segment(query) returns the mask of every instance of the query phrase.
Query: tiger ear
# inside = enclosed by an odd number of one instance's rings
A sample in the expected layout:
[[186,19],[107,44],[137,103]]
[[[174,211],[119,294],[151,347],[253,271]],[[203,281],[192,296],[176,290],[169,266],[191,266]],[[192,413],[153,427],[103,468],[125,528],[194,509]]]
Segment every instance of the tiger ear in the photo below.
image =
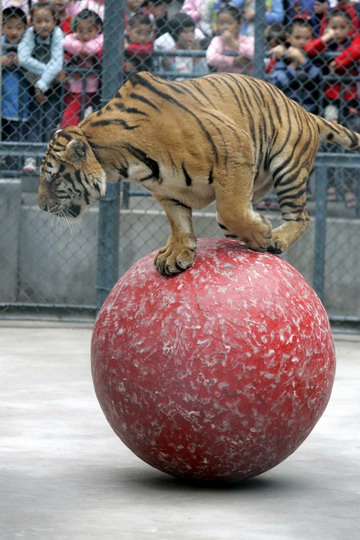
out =
[[68,144],[66,148],[66,152],[71,161],[75,161],[73,162],[79,161],[83,159],[86,153],[86,148],[85,144],[81,141],[77,139],[72,139]]

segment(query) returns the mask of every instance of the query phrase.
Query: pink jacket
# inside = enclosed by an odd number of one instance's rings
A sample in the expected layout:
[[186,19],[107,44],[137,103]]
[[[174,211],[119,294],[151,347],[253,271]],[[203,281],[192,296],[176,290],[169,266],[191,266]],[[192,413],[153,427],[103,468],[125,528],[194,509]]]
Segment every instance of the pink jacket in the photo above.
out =
[[215,12],[214,7],[215,2],[212,0],[185,0],[181,9],[181,13],[185,13],[191,17],[195,23],[197,27],[201,29],[203,33],[209,36],[213,35],[212,28],[212,19]]
[[239,46],[237,51],[225,43],[220,36],[214,37],[211,41],[206,52],[206,60],[209,65],[217,68],[219,72],[229,71],[231,72],[240,73],[249,72],[249,69],[238,66],[234,66],[234,61],[235,57],[224,55],[224,52],[237,52],[239,55],[251,60],[254,54],[254,38],[252,37],[239,34],[238,38]]
[[191,16],[195,23],[199,23],[204,11],[205,11],[204,6],[204,0],[185,0],[182,7],[181,11]]
[[[64,44],[64,51],[75,57],[77,57],[82,49],[89,57],[81,57],[76,58],[76,64],[83,68],[91,68],[98,62],[94,61],[94,56],[99,61],[103,46],[103,34],[99,34],[95,39],[85,42],[79,40],[76,33],[65,35]],[[69,84],[69,88],[72,93],[82,93],[82,75],[75,73],[70,75],[68,80]],[[99,81],[96,74],[90,74],[86,76],[86,93],[95,93],[99,87]]]

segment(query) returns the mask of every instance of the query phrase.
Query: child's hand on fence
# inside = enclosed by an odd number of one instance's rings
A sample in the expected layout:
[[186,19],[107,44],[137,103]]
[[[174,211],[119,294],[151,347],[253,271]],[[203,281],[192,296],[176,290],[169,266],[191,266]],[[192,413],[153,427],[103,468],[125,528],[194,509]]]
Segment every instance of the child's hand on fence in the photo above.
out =
[[270,51],[269,51],[275,59],[279,60],[286,54],[287,50],[287,49],[284,45],[280,44],[270,49]]
[[330,62],[328,66],[330,74],[334,75],[335,73],[336,75],[336,65],[335,61],[331,61],[333,62]]
[[14,52],[8,52],[8,53],[1,56],[1,65],[4,67],[12,67],[13,65],[17,65],[17,54]]
[[67,75],[65,71],[63,70],[61,70],[57,75],[55,79],[57,82],[61,84],[65,82],[67,78]]
[[78,56],[83,59],[87,59],[89,58],[89,54],[86,50],[85,51],[83,47],[78,53]]
[[40,104],[45,102],[46,101],[46,97],[43,93],[39,88],[35,87],[35,100]]
[[11,65],[18,65],[18,56],[16,52],[14,51],[12,51],[8,53],[9,60],[10,58]]
[[287,49],[287,57],[299,64],[303,64],[304,63],[306,58],[302,51],[298,48],[292,46]]
[[235,49],[238,49],[239,45],[238,41],[235,38],[232,32],[228,30],[225,30],[221,35],[222,38],[225,43],[231,47]]
[[325,32],[324,33],[320,38],[323,43],[326,43],[334,39],[335,37],[335,32],[334,30],[330,28],[326,28]]
[[251,22],[255,20],[255,10],[247,9],[243,11],[243,17],[244,17],[246,21]]
[[238,67],[239,68],[246,69],[250,67],[252,62],[251,61],[251,60],[243,56],[239,56],[234,58],[234,66]]
[[125,73],[129,73],[137,71],[136,70],[137,66],[136,62],[130,60],[126,60],[124,63],[124,69]]
[[13,61],[14,65],[18,66],[19,64],[18,59],[18,55],[19,54],[15,53],[13,55]]

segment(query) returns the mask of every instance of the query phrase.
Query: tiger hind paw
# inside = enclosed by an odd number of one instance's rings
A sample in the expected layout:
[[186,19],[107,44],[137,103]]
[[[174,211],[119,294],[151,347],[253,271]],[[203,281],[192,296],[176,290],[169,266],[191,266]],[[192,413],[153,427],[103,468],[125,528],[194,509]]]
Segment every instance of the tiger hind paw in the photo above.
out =
[[163,275],[176,275],[188,269],[193,265],[195,256],[195,248],[191,248],[181,247],[176,250],[175,246],[168,245],[161,249],[157,254],[155,258],[154,263],[159,273]]

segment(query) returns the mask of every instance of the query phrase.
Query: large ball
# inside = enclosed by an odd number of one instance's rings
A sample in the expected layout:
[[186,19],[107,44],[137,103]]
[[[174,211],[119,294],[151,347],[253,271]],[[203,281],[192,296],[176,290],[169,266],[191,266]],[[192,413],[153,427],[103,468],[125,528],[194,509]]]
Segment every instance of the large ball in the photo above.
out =
[[192,479],[233,481],[257,475],[275,466],[296,450],[312,430],[324,411],[330,396],[335,372],[335,356],[332,335],[327,316],[319,298],[298,272],[278,256],[250,251],[236,241],[215,239],[199,239],[194,267],[177,276],[165,277],[158,274],[153,263],[154,253],[144,257],[123,275],[106,300],[95,323],[92,342],[92,372],[97,397],[111,427],[126,445],[145,462],[173,476]]

